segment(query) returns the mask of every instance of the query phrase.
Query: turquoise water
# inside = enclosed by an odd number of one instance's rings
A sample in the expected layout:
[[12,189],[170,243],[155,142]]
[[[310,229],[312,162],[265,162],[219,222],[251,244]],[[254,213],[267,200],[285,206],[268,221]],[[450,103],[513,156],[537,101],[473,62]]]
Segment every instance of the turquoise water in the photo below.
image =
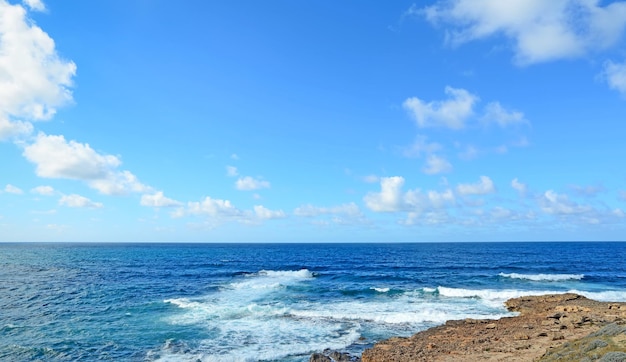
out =
[[626,301],[626,243],[459,243],[437,244],[0,244],[0,360],[24,360],[63,361],[87,360],[167,361],[307,361],[310,353],[332,348],[357,354],[378,340],[397,335],[408,335],[451,319],[470,318],[495,318],[510,315],[501,304],[508,298],[526,295],[572,291],[600,300]]

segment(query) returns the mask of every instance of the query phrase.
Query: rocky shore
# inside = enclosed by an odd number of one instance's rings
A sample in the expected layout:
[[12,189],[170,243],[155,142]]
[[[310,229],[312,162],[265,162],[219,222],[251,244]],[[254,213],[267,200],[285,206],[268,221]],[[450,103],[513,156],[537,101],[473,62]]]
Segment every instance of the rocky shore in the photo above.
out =
[[[519,312],[519,316],[503,318],[498,320],[475,320],[471,319],[450,321],[443,325],[426,330],[407,338],[393,338],[375,344],[373,348],[363,351],[362,362],[469,361],[573,361],[626,362],[626,303],[611,303],[594,301],[575,294],[558,294],[510,299],[505,304],[510,311]],[[315,354],[310,361],[356,361],[353,357],[340,354]]]

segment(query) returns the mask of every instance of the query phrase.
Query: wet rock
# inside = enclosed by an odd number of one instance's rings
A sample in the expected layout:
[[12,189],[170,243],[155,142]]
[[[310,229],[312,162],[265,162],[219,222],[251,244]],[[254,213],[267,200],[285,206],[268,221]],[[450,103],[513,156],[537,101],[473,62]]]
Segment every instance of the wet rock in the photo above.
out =
[[309,362],[332,362],[331,358],[321,353],[315,353],[310,356]]
[[310,356],[309,362],[360,362],[361,358],[357,356],[353,356],[348,353],[330,350],[329,348],[321,353],[315,353]]

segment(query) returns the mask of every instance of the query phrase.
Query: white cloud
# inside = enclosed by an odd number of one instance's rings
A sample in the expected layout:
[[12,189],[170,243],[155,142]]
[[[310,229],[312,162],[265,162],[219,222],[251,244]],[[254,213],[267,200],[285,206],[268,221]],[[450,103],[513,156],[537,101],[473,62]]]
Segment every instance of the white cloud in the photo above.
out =
[[127,171],[121,171],[117,169],[122,163],[116,156],[99,154],[88,145],[71,140],[67,142],[63,136],[51,136],[40,133],[32,144],[25,147],[23,154],[28,160],[36,165],[36,174],[41,177],[48,178],[62,178],[86,181],[89,186],[105,194],[123,194],[129,192],[148,192],[150,188],[140,183],[134,174]]
[[503,108],[499,102],[489,102],[485,107],[485,112],[482,117],[482,121],[487,124],[494,123],[503,128],[512,125],[527,123],[523,113],[515,110],[510,111]]
[[160,191],[153,194],[143,194],[139,203],[143,206],[160,208],[161,207],[172,207],[181,206],[182,204],[181,202],[165,197],[162,191]]
[[32,134],[33,128],[32,124],[28,122],[18,121],[10,121],[9,119],[2,117],[0,112],[0,141],[15,137]]
[[88,185],[102,193],[108,195],[121,195],[129,193],[138,193],[151,192],[152,188],[141,183],[135,175],[128,171],[121,171],[115,170],[110,172],[103,178],[89,181]]
[[227,176],[232,177],[234,177],[238,176],[238,172],[237,167],[231,166],[226,166]]
[[246,176],[238,179],[235,184],[236,188],[239,190],[245,191],[256,190],[266,188],[270,188],[270,184],[268,181],[256,179],[250,176]]
[[255,207],[254,205],[254,212],[257,218],[258,218],[262,220],[275,219],[285,218],[286,214],[281,210],[271,210],[260,205],[256,205]]
[[485,176],[481,176],[479,182],[474,184],[458,184],[457,189],[458,193],[462,195],[476,195],[487,194],[495,192],[495,187],[493,181],[489,177]]
[[626,97],[626,63],[615,63],[611,61],[607,61],[604,65],[604,70],[603,74],[610,88],[616,90]]
[[238,216],[242,215],[242,211],[233,206],[229,200],[215,199],[210,197],[206,197],[203,201],[199,202],[189,202],[187,206],[187,213],[194,215],[206,215],[214,217],[229,217]]
[[9,184],[7,184],[4,189],[4,192],[14,194],[19,194],[17,195],[23,194],[23,190],[13,185]]
[[[56,109],[72,101],[72,94],[69,88],[72,86],[72,78],[75,74],[77,68],[73,62],[61,59],[56,52],[54,41],[28,17],[26,9],[21,5],[12,5],[3,0],[0,0],[0,59],[0,119],[11,117],[25,118],[29,120],[48,120],[55,114]],[[44,5],[39,1],[32,0],[26,2],[33,10],[40,10]],[[22,125],[22,131],[28,126]]]
[[435,155],[430,155],[427,159],[425,165],[422,170],[425,173],[430,175],[443,173],[447,173],[452,171],[452,166],[445,158]]
[[49,186],[38,186],[32,189],[31,188],[31,193],[33,193],[45,196],[49,196],[53,195],[55,191],[53,187]]
[[23,0],[22,2],[27,6],[33,11],[38,11],[42,12],[46,10],[45,4],[40,0]]
[[458,89],[447,86],[444,92],[451,98],[447,100],[426,102],[416,97],[408,98],[403,104],[403,106],[415,120],[420,128],[429,127],[443,127],[456,130],[464,128],[467,120],[474,112],[474,104],[478,101],[478,97],[463,89]]
[[442,146],[440,144],[433,142],[428,142],[426,136],[417,135],[416,139],[412,145],[403,150],[406,157],[420,157],[424,154],[429,154],[433,153],[442,149]]
[[442,208],[447,205],[454,204],[456,200],[453,192],[449,188],[443,192],[431,191],[427,192],[427,196],[431,204],[435,208]]
[[590,52],[609,48],[617,44],[621,38],[626,22],[626,2],[614,2],[600,7],[600,0],[510,0],[506,1],[496,0],[440,0],[435,5],[424,8],[421,12],[434,25],[444,24],[452,26],[446,32],[447,41],[454,45],[501,34],[513,41],[516,62],[520,64],[529,64],[560,59],[584,56]]
[[313,217],[330,214],[338,215],[340,214],[354,217],[363,216],[358,206],[354,203],[349,203],[331,207],[317,207],[309,204],[305,205],[299,207],[294,210],[294,215],[302,217]]
[[527,190],[527,185],[521,182],[516,178],[514,178],[511,182],[511,187],[519,192],[523,194],[525,194]]
[[103,203],[94,202],[87,198],[80,195],[74,194],[69,195],[63,195],[59,201],[59,205],[75,208],[103,208]]
[[421,215],[425,212],[434,212],[452,205],[456,204],[456,198],[454,193],[450,188],[440,192],[432,190],[425,193],[418,189],[403,192],[402,187],[404,183],[404,178],[398,176],[381,179],[381,192],[369,192],[364,198],[367,207],[371,210],[377,212],[408,212],[414,215],[408,218],[410,219]]
[[549,214],[562,215],[566,215],[579,214],[591,211],[592,207],[580,205],[570,200],[568,196],[563,194],[558,194],[552,190],[548,190],[540,197],[539,202],[543,211]]
[[380,182],[381,188],[381,192],[371,192],[365,195],[364,200],[367,207],[373,211],[380,212],[393,212],[400,211],[403,207],[403,202],[402,187],[404,183],[404,178],[399,176],[395,176],[393,177],[383,177]]
[[111,155],[101,155],[91,148],[88,144],[84,144],[73,141],[67,142],[63,135],[55,136],[50,136],[40,133],[36,138],[35,142],[25,147],[24,152],[24,156],[31,162],[36,164],[36,172],[38,176],[49,178],[63,178],[85,180],[94,180],[103,178],[114,169],[118,167],[122,162],[116,157]]

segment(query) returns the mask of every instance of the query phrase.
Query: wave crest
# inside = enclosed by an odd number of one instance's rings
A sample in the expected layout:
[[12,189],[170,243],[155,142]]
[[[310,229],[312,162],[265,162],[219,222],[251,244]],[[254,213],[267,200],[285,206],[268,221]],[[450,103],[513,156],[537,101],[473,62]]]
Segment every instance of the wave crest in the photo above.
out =
[[580,280],[584,278],[584,274],[530,274],[508,273],[499,273],[500,278],[501,277],[514,279],[518,279],[534,281],[543,281],[552,282],[572,280]]

